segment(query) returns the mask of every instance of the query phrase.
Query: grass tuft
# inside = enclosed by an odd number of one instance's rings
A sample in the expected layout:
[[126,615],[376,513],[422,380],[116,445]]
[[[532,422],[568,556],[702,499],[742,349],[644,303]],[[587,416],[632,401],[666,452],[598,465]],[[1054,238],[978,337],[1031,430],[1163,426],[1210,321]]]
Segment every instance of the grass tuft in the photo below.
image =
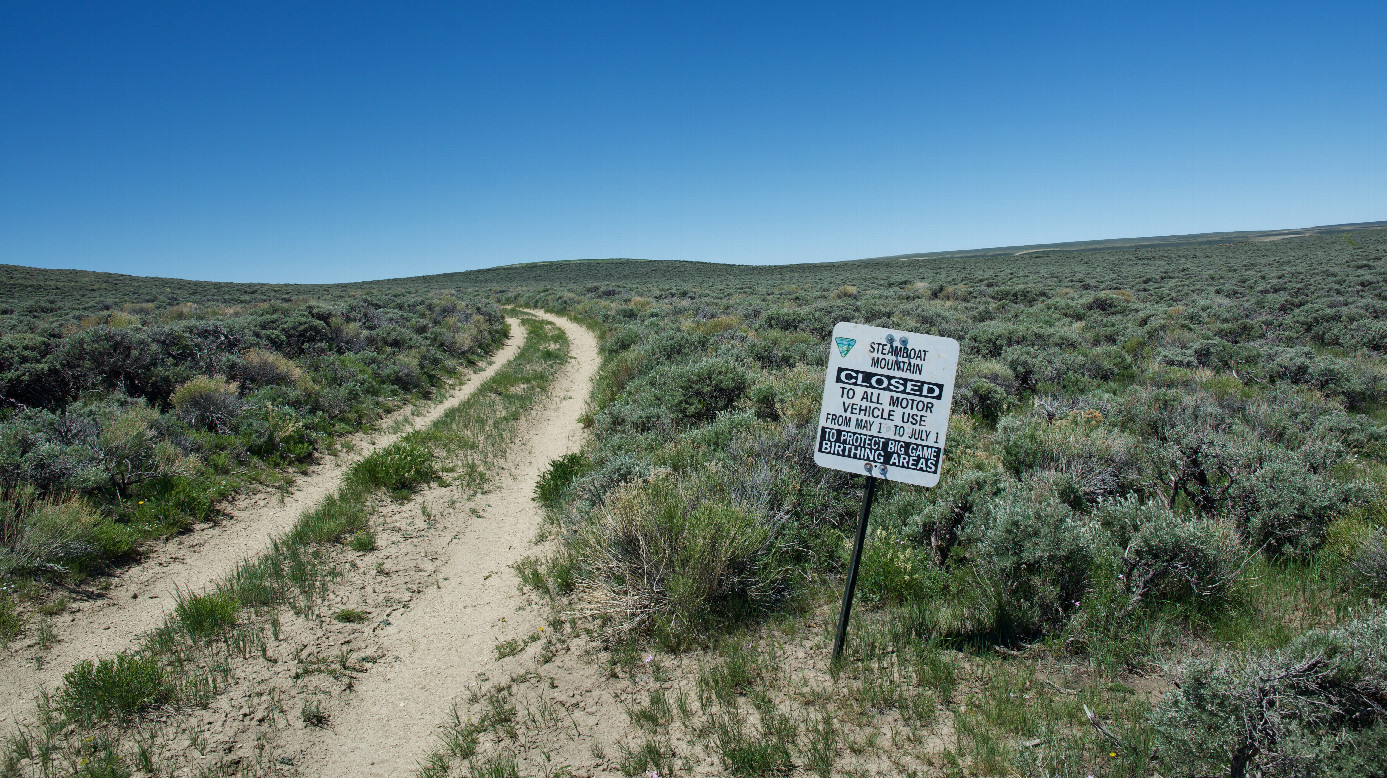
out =
[[180,593],[174,614],[175,619],[190,636],[197,640],[204,640],[217,636],[230,630],[236,625],[241,607],[240,603],[230,594],[220,593],[202,595],[186,596]]
[[376,538],[373,532],[369,529],[363,529],[353,534],[348,542],[349,547],[354,550],[363,553],[372,551],[377,548]]
[[55,697],[56,708],[68,719],[85,723],[115,719],[129,721],[159,705],[172,701],[176,695],[157,659],[147,654],[122,653],[113,658],[81,662],[64,676],[64,680]]
[[342,623],[365,623],[369,618],[369,614],[364,611],[356,609],[341,609],[336,612],[333,617],[335,621]]

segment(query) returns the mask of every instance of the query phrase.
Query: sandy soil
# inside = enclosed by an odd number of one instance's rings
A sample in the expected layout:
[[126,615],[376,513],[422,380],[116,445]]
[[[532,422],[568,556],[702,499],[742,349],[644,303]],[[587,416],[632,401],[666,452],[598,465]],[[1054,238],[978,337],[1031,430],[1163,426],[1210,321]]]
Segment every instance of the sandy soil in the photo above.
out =
[[143,634],[160,626],[175,603],[176,591],[201,591],[232,571],[241,560],[258,554],[268,547],[270,538],[287,532],[302,512],[335,490],[349,464],[392,442],[411,429],[426,426],[464,398],[517,353],[524,340],[524,328],[511,319],[511,336],[487,366],[450,391],[443,400],[423,411],[418,407],[403,408],[385,419],[378,429],[398,431],[354,436],[340,452],[296,479],[290,492],[262,488],[238,497],[224,507],[224,518],[147,550],[141,563],[124,571],[105,592],[90,594],[50,622],[56,642],[44,651],[33,638],[12,644],[0,658],[0,731],[8,731],[41,691],[53,690],[66,671],[80,661],[110,655],[134,646]]

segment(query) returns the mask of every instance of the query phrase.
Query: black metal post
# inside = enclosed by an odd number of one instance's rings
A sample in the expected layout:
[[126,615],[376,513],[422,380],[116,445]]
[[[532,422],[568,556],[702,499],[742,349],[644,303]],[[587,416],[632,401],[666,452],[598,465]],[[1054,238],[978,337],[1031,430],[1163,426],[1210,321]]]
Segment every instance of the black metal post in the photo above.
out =
[[832,661],[836,663],[841,657],[855,589],[856,581],[866,535],[869,515],[877,481],[875,477],[868,475],[859,519],[859,523],[843,599],[832,656]]

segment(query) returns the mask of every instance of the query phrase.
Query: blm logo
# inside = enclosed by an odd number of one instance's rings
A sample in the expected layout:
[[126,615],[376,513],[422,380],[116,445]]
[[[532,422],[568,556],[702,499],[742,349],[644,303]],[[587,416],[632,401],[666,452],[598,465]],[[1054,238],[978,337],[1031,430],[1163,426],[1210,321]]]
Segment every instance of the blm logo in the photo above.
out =
[[857,339],[842,337],[836,337],[835,340],[841,357],[846,357],[855,345]]

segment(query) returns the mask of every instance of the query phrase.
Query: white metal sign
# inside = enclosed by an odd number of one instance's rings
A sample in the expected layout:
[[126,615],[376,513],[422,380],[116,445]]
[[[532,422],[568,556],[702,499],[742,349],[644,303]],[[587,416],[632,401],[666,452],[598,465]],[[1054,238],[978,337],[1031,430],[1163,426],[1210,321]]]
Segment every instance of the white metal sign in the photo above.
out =
[[833,331],[815,451],[815,462],[820,466],[930,487],[938,483],[960,348],[954,339],[840,321]]

